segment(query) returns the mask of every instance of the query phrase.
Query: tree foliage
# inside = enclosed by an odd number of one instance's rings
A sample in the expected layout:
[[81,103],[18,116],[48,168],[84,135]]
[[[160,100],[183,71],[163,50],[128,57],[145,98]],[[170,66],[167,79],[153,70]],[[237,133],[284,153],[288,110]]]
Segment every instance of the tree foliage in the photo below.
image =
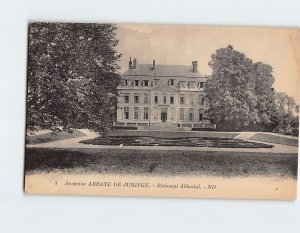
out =
[[253,130],[257,129],[264,130],[272,130],[276,124],[276,109],[274,92],[272,86],[274,82],[274,78],[272,75],[272,67],[261,62],[255,63],[244,54],[235,50],[229,45],[228,47],[219,49],[212,55],[212,59],[209,64],[213,71],[211,77],[207,80],[206,93],[210,102],[211,118],[216,123],[218,128],[224,130]]
[[277,111],[278,121],[275,129],[273,130],[276,132],[284,134],[289,134],[293,135],[298,136],[299,132],[299,117],[297,117],[297,115],[299,111],[299,105],[296,105],[295,101],[294,99],[283,92],[279,92],[275,94],[276,100]]
[[110,127],[116,111],[116,103],[117,87],[120,80],[117,63],[121,55],[117,53],[116,48],[118,41],[116,38],[116,26],[109,24],[34,23],[29,25],[28,72],[27,119],[27,128],[31,130],[39,128],[50,128],[54,126],[62,126],[66,128],[77,128],[82,127],[91,129],[99,132],[105,130]]

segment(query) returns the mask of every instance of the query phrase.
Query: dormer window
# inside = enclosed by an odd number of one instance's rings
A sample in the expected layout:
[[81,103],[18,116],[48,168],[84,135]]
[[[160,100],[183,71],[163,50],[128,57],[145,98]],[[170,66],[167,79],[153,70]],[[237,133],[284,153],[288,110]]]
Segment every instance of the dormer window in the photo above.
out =
[[184,81],[180,81],[179,84],[180,89],[181,88],[185,88],[185,82]]
[[175,84],[175,79],[170,79],[168,82],[169,86],[174,86]]
[[128,86],[128,80],[123,80],[123,86]]
[[189,84],[189,88],[191,89],[195,89],[196,84],[195,83],[194,81],[190,81]]
[[139,86],[139,80],[134,80],[134,86]]
[[148,80],[144,80],[143,82],[143,86],[144,86],[148,87],[149,85],[149,81]]

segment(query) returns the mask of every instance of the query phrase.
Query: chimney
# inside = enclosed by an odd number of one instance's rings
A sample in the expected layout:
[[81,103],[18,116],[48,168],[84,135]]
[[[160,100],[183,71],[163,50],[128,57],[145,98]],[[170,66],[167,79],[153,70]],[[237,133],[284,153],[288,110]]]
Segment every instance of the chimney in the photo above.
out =
[[132,65],[131,56],[130,58],[129,65],[129,69],[132,69]]
[[135,69],[136,69],[137,61],[137,59],[135,57],[133,60],[133,64],[132,68]]
[[192,71],[193,73],[197,73],[198,72],[197,61],[192,61],[192,69],[193,67]]
[[153,65],[152,70],[155,70],[155,60],[153,60]]

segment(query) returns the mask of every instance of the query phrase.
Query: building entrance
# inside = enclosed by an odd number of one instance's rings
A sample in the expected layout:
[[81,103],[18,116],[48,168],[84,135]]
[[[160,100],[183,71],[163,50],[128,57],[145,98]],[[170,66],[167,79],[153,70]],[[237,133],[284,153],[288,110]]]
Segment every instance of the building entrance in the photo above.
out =
[[161,112],[161,118],[162,122],[166,122],[167,120],[167,113],[165,112]]

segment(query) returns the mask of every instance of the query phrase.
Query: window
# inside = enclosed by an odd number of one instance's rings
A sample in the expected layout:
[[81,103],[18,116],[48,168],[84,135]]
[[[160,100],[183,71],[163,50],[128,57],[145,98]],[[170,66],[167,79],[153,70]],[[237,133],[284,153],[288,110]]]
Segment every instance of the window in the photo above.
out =
[[144,103],[148,103],[148,93],[144,93]]
[[194,105],[194,101],[195,103],[194,99],[194,95],[192,94],[191,93],[189,97],[190,101],[190,105]]
[[189,110],[189,121],[193,122],[194,120],[194,110],[195,109],[191,108]]
[[185,82],[184,81],[180,81],[179,84],[180,89],[181,88],[185,88]]
[[200,88],[204,88],[204,82],[200,82],[199,85]]
[[185,104],[185,99],[184,95],[180,95],[180,104]]
[[180,121],[184,121],[184,108],[180,108]]
[[123,86],[128,86],[128,80],[123,80]]
[[165,96],[163,96],[163,104],[166,104],[167,102],[167,97]]
[[158,121],[158,109],[156,106],[154,109],[154,121]]
[[154,86],[158,86],[159,79],[154,79]]
[[149,85],[149,81],[148,80],[144,80],[143,85],[144,86],[148,87]]
[[171,107],[170,110],[170,121],[174,121],[175,111],[173,107]]
[[170,79],[169,81],[169,85],[172,86],[176,85],[175,84],[175,80],[174,79]]
[[204,113],[205,117],[209,118],[210,114],[210,110],[205,110]]
[[170,98],[170,104],[174,104],[174,97],[172,95]]
[[125,94],[124,95],[124,103],[129,103],[129,94],[127,93]]
[[139,80],[135,80],[134,82],[134,86],[139,86]]
[[129,119],[129,107],[124,107],[124,117],[125,119]]
[[149,116],[149,111],[148,107],[144,107],[144,120],[148,120]]
[[154,103],[157,104],[158,104],[158,96],[156,96],[158,95],[154,96]]
[[134,94],[134,103],[139,103],[139,94]]
[[139,108],[138,107],[134,107],[134,120],[138,120],[139,118]]
[[201,95],[199,95],[199,105],[204,105],[204,97]]
[[199,109],[199,121],[202,121],[203,119],[203,109]]
[[191,89],[195,89],[195,82],[194,81],[190,81],[189,84],[189,88]]

